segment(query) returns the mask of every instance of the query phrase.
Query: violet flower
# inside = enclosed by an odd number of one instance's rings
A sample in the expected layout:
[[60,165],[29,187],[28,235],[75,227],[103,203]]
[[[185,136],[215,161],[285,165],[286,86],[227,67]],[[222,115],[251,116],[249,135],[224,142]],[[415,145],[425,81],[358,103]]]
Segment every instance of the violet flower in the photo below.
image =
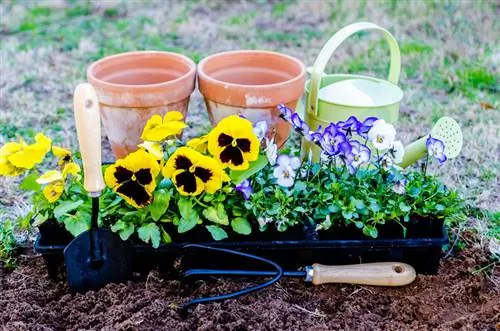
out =
[[396,193],[401,195],[405,194],[405,188],[408,181],[404,178],[398,181],[392,186],[392,190]]
[[328,133],[327,132],[333,136],[335,136],[339,130],[336,124],[332,122],[325,128],[324,133]]
[[365,163],[369,161],[371,156],[371,152],[369,148],[365,145],[355,140],[349,142],[351,147],[350,152],[344,156],[346,156],[346,162],[352,166],[352,167],[356,168]]
[[320,125],[316,131],[314,131],[304,132],[304,136],[307,141],[312,142],[316,144],[320,145],[320,142],[323,135],[322,132],[322,128]]
[[246,201],[247,200],[250,198],[250,197],[252,193],[252,188],[248,179],[246,179],[241,183],[235,186],[235,190],[242,194]]
[[309,128],[307,125],[296,112],[291,115],[290,122],[296,131],[297,130],[301,132],[309,132]]
[[287,121],[290,121],[291,117],[293,113],[291,109],[287,107],[283,104],[279,104],[277,107],[280,113],[280,117]]
[[378,118],[374,117],[367,117],[358,127],[357,134],[365,139],[368,139],[368,133],[372,127],[374,122],[378,120]]
[[447,159],[446,155],[444,153],[445,146],[443,142],[444,141],[438,140],[440,139],[432,138],[430,134],[428,138],[426,141],[426,145],[428,152],[429,155],[437,159],[441,164],[445,162]]
[[337,132],[335,135],[330,134],[330,132],[325,132],[322,137],[321,141],[320,142],[322,149],[328,154],[332,156],[335,155],[339,154],[340,150],[339,148],[340,144],[347,141],[347,138],[345,134],[341,132]]
[[289,187],[293,186],[295,180],[296,172],[300,167],[301,163],[300,159],[297,157],[291,157],[287,155],[283,154],[278,157],[277,161],[277,165],[273,171],[273,175],[277,180],[278,185],[285,187]]
[[355,116],[351,116],[345,121],[340,121],[337,123],[337,127],[345,132],[347,136],[352,136],[352,133],[358,131],[358,128],[361,124]]

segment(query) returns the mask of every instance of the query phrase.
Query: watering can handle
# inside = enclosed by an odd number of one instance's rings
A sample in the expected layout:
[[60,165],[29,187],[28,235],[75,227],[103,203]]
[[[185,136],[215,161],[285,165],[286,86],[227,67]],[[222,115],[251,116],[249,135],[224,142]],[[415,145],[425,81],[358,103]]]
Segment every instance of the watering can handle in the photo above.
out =
[[308,107],[307,111],[317,115],[318,105],[318,94],[325,68],[332,55],[339,45],[349,37],[358,32],[365,30],[377,30],[383,32],[390,48],[391,59],[388,80],[394,84],[398,83],[401,65],[400,51],[395,38],[385,29],[372,23],[366,22],[360,22],[346,26],[333,35],[322,48],[313,66],[311,75],[309,99],[307,103]]
[[91,196],[98,196],[104,188],[104,183],[101,166],[101,129],[99,104],[96,92],[90,84],[86,83],[82,83],[77,86],[74,93],[74,111],[77,134],[82,158],[84,174],[84,188]]

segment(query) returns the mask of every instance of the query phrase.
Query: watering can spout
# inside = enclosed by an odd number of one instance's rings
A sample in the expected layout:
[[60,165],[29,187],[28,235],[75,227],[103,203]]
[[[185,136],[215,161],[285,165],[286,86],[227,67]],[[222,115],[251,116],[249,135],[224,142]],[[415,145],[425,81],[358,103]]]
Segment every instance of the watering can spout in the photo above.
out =
[[427,135],[411,143],[404,148],[404,154],[403,161],[397,165],[404,168],[412,165],[425,156],[427,152],[426,143],[428,136]]

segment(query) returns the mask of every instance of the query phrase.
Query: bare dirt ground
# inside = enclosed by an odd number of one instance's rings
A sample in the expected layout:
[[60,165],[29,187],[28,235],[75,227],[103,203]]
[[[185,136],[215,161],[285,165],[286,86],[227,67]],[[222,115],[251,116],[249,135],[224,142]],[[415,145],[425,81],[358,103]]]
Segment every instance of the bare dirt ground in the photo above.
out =
[[146,280],[119,285],[111,284],[96,292],[91,291],[83,295],[70,295],[65,282],[52,282],[47,277],[42,258],[32,256],[24,258],[19,268],[13,272],[0,276],[0,324],[7,330],[226,330],[496,330],[500,327],[500,292],[483,273],[470,273],[486,261],[483,252],[477,249],[469,249],[442,262],[438,276],[419,276],[415,282],[403,288],[383,288],[347,285],[335,285],[307,286],[300,280],[285,280],[266,290],[235,300],[196,306],[187,317],[180,316],[178,307],[191,298],[226,293],[253,284],[246,281],[237,281],[214,279],[195,282],[192,293],[181,295],[180,281],[166,280],[156,272],[150,273]]

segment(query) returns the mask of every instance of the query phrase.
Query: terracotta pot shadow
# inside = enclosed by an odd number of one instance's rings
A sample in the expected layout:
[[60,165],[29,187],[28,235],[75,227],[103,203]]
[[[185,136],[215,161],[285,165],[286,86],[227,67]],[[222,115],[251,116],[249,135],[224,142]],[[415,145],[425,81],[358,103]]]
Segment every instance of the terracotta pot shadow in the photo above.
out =
[[284,54],[266,51],[247,50],[217,53],[204,59],[198,64],[198,72],[199,88],[204,97],[211,123],[216,124],[225,117],[232,115],[241,115],[254,123],[264,120],[268,123],[271,135],[274,129],[276,136],[276,142],[280,146],[285,142],[289,134],[290,126],[278,117],[277,105],[283,103],[294,111],[298,101],[302,97],[304,90],[306,70],[304,65],[300,60]]
[[140,137],[144,126],[149,118],[155,114],[164,115],[167,111],[179,110],[186,118],[189,99],[195,87],[196,65],[191,59],[177,53],[153,51],[139,51],[114,55],[102,59],[90,65],[87,71],[87,79],[96,90],[100,103],[102,120],[105,131],[110,141],[113,152],[117,158],[123,157],[129,153],[137,150],[137,146],[142,141]]

